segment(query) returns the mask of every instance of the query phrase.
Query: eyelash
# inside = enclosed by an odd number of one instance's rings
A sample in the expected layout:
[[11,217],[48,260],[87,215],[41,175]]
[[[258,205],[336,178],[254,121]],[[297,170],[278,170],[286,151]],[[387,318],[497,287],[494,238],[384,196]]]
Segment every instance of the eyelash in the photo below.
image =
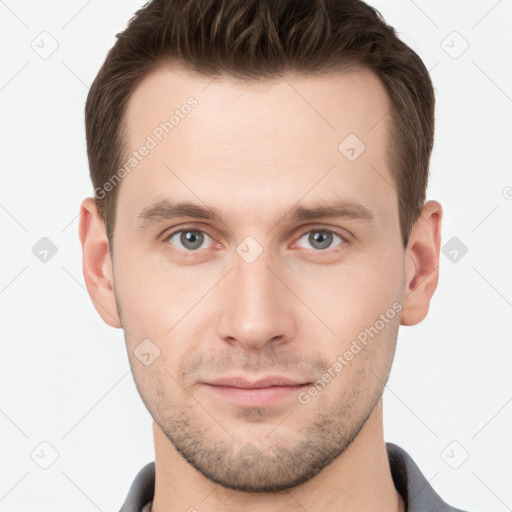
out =
[[[336,229],[330,228],[324,228],[320,226],[315,226],[317,227],[309,228],[304,231],[298,236],[297,240],[299,240],[305,235],[312,232],[321,232],[334,234],[340,238],[343,241],[334,248],[328,248],[323,250],[319,249],[304,249],[304,250],[316,253],[327,253],[339,251],[338,247],[344,246],[350,244],[350,239],[346,233]],[[205,234],[213,240],[214,238],[205,231],[191,226],[186,226],[163,236],[163,244],[169,244],[169,240],[175,235],[187,231],[196,231]],[[184,250],[180,249],[180,251],[190,254],[199,253],[205,249],[193,250]]]

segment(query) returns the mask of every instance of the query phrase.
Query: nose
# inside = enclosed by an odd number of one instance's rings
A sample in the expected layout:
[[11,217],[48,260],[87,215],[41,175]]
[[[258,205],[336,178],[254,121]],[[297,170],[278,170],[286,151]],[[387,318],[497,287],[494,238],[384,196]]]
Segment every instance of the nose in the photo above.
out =
[[218,325],[220,339],[232,344],[238,343],[246,349],[262,349],[268,344],[284,344],[294,337],[296,326],[294,311],[300,312],[293,294],[285,284],[287,280],[285,270],[277,266],[268,253],[264,252],[254,261],[249,263],[235,253],[233,260],[233,267],[222,284],[222,291],[220,299],[223,303],[219,307],[221,314]]

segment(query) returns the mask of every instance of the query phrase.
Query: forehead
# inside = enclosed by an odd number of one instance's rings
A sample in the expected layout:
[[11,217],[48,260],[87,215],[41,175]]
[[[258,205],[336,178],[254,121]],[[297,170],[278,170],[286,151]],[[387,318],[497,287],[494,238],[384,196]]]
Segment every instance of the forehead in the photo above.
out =
[[[361,68],[343,72],[318,76],[293,74],[286,74],[279,78],[254,82],[244,82],[225,75],[213,78],[187,72],[176,66],[159,68],[148,75],[129,97],[125,118],[129,131],[128,138],[131,143],[135,143],[176,112],[178,116],[190,97],[196,99],[198,108],[193,109],[193,130],[188,131],[189,140],[203,144],[210,142],[216,145],[234,141],[235,137],[250,134],[252,138],[270,133],[279,133],[280,128],[286,127],[291,135],[305,135],[309,138],[331,138],[335,141],[348,133],[355,133],[366,143],[373,145],[386,127],[386,120],[379,122],[388,113],[390,106],[389,98],[379,78],[369,69]],[[199,141],[189,138],[198,130],[202,133],[208,132],[211,137],[211,141]],[[178,122],[173,129],[173,135],[185,131],[190,123]]]
[[390,100],[377,75],[366,69],[322,76],[284,75],[276,80],[246,83],[224,76],[215,79],[188,73],[176,68],[161,68],[147,76],[136,89],[128,101],[125,118],[128,153],[137,152],[144,146],[151,148],[131,166],[121,186],[118,208],[140,209],[167,197],[198,200],[220,209],[228,196],[231,206],[249,204],[291,206],[307,195],[307,199],[342,195],[369,205],[382,219],[388,209],[396,209],[397,199],[387,160]]

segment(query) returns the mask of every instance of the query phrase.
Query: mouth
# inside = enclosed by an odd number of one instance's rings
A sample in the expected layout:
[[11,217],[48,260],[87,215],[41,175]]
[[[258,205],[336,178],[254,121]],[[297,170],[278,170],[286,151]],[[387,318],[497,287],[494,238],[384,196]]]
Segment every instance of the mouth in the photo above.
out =
[[262,407],[294,396],[312,383],[297,381],[283,377],[273,376],[251,382],[242,377],[236,377],[221,379],[204,384],[214,395],[235,405],[249,407]]

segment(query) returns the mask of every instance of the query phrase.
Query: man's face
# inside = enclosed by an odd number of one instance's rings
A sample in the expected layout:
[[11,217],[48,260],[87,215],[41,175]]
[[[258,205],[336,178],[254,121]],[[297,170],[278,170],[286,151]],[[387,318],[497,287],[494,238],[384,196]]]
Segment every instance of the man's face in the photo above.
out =
[[[369,71],[355,71],[337,76],[311,77],[290,76],[256,86],[189,76],[178,71],[159,71],[146,78],[130,98],[126,119],[130,152],[153,140],[146,155],[123,179],[119,191],[114,241],[114,290],[135,382],[145,404],[160,429],[181,455],[205,476],[227,487],[249,491],[267,491],[287,488],[308,480],[339,455],[359,432],[380,399],[391,367],[401,315],[396,307],[403,299],[404,257],[398,218],[398,199],[386,157],[390,102],[379,79]],[[272,374],[309,384],[270,401],[257,394],[236,399],[205,383],[221,378],[242,376],[251,382]],[[356,203],[370,211],[371,216],[290,217],[292,209],[330,207],[336,203]],[[220,220],[184,215],[157,215],[152,206],[162,202],[189,203],[218,212]],[[177,110],[179,120],[169,133],[157,128]],[[182,108],[192,96],[198,102],[191,108]],[[321,377],[330,370],[330,383]],[[310,390],[319,379],[324,385]]]

